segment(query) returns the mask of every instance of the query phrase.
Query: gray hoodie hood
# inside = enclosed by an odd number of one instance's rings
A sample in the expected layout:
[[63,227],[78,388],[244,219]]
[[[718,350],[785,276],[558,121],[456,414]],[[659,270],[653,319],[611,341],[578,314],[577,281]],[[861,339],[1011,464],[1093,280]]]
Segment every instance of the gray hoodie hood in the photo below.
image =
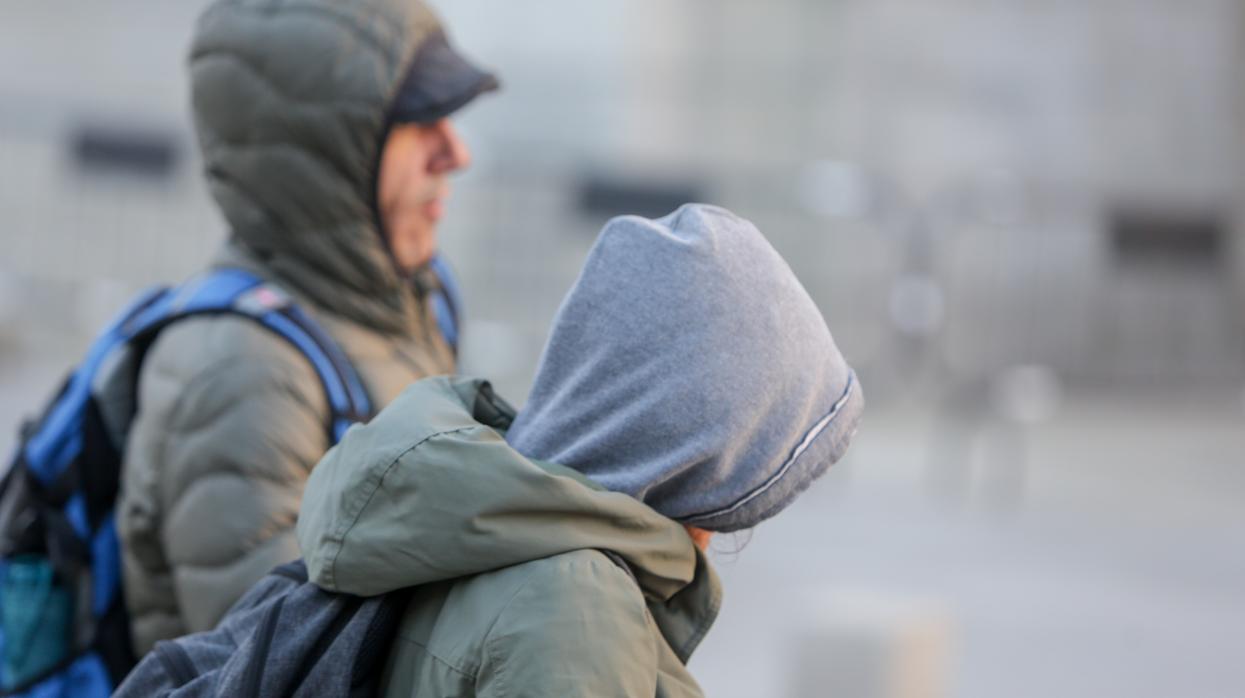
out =
[[751,527],[780,511],[843,454],[855,432],[863,406],[862,392],[817,308],[785,262],[751,223],[721,208],[687,204],[665,218],[620,217],[606,225],[554,321],[529,399],[506,438],[522,454],[571,466],[608,489],[629,494],[670,518],[711,530],[730,531]]

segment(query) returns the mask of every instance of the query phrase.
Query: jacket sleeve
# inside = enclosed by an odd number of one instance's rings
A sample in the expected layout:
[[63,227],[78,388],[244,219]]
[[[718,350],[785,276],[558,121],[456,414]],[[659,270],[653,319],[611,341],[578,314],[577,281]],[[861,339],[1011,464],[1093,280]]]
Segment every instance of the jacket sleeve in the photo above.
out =
[[486,638],[483,657],[477,679],[477,695],[481,698],[518,698],[586,696],[609,698],[652,698],[656,694],[658,665],[657,632],[648,616],[640,590],[628,574],[597,550],[581,550],[536,562],[537,569],[509,601]]
[[167,605],[171,597],[185,633],[209,629],[248,588],[273,567],[299,556],[293,529],[308,473],[327,448],[327,402],[309,360],[279,337],[243,318],[219,317],[184,321],[164,331],[148,354],[139,383],[139,410],[130,433],[119,518],[127,568],[126,585],[149,585],[148,589],[126,589],[127,597]]

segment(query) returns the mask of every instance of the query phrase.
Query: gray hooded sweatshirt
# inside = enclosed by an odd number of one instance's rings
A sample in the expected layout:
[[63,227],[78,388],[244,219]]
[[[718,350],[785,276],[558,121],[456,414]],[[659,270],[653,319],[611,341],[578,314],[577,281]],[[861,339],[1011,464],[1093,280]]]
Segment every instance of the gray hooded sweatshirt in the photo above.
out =
[[506,436],[521,454],[573,467],[610,490],[630,494],[670,518],[711,530],[730,531],[752,527],[781,510],[844,454],[864,408],[861,390],[817,308],[786,263],[752,224],[717,206],[687,205],[656,221],[633,216],[617,218],[605,227],[555,320],[529,400]]

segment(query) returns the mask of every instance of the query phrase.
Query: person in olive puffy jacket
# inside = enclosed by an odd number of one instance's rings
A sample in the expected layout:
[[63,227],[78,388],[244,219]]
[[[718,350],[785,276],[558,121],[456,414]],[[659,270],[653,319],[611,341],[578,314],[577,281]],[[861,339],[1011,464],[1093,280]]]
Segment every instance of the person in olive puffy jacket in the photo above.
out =
[[[294,0],[283,2],[219,0],[208,7],[198,22],[189,57],[194,116],[209,187],[229,227],[228,241],[211,265],[243,268],[280,287],[327,329],[359,372],[375,406],[382,407],[415,379],[454,371],[454,353],[438,328],[428,295],[438,279],[428,267],[448,192],[448,176],[468,165],[470,154],[447,117],[478,95],[498,86],[493,76],[474,67],[452,49],[438,20],[426,6],[413,0]],[[137,390],[138,410],[129,435],[117,511],[125,596],[134,648],[140,656],[158,640],[210,628],[243,592],[274,566],[299,556],[293,528],[307,477],[329,445],[327,400],[309,360],[279,337],[245,318],[216,316],[190,318],[162,331],[145,358]]]
[[413,587],[382,676],[382,694],[390,698],[562,696],[693,697],[703,693],[685,665],[719,613],[722,589],[702,549],[711,533],[748,529],[779,513],[844,454],[856,430],[864,404],[861,389],[816,306],[782,259],[753,225],[721,208],[690,204],[661,220],[621,217],[607,224],[555,319],[527,404],[516,414],[480,379],[437,377],[416,382],[366,426],[354,428],[319,464],[309,480],[296,531],[310,578],[324,589],[366,596]]

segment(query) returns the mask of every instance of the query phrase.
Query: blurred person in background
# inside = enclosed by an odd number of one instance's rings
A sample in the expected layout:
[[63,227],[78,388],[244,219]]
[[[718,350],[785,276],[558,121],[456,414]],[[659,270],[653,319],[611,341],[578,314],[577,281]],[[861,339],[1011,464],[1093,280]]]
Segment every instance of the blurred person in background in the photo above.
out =
[[691,204],[660,220],[620,217],[606,225],[555,319],[528,403],[517,416],[484,381],[443,377],[418,381],[366,426],[352,429],[309,478],[297,533],[311,581],[329,590],[367,596],[415,587],[388,656],[381,687],[386,696],[699,696],[702,691],[684,666],[718,614],[722,593],[703,551],[711,533],[746,530],[779,513],[842,456],[855,432],[864,403],[860,388],[817,308],[788,266],[752,224],[720,208]]
[[[189,56],[194,116],[210,189],[230,227],[229,239],[210,266],[244,269],[279,287],[327,330],[359,372],[374,406],[380,409],[415,379],[455,371],[455,353],[439,328],[428,295],[439,281],[429,268],[449,188],[448,177],[469,164],[469,152],[447,118],[475,97],[498,86],[493,76],[474,67],[453,50],[435,14],[414,0],[349,0],[328,3],[309,0],[283,3],[216,2],[200,17]],[[158,640],[210,628],[242,593],[270,569],[299,555],[293,530],[307,476],[330,444],[325,425],[329,410],[323,388],[307,358],[275,334],[243,317],[220,315],[185,319],[163,331],[148,352],[137,387],[139,408],[130,433],[117,512],[125,595],[136,653],[141,656]]]

